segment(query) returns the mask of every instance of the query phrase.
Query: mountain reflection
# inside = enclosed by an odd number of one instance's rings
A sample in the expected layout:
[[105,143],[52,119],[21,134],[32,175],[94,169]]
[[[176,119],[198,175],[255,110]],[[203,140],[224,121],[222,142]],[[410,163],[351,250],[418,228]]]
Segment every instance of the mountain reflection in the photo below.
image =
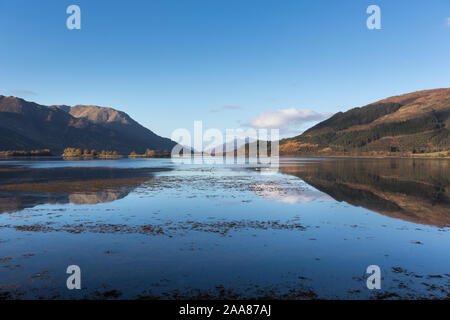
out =
[[363,207],[390,217],[397,218],[416,223],[439,226],[450,226],[450,161],[444,160],[397,159],[377,160],[330,160],[320,161],[302,166],[288,166],[280,168],[281,172],[296,176],[315,188],[327,194],[339,202],[344,201],[352,205]]
[[[341,159],[342,160],[281,161],[280,173],[296,176],[317,190],[312,190],[294,177],[287,179],[278,177],[273,180],[268,179],[254,180],[252,176],[240,181],[236,180],[230,186],[212,185],[216,188],[227,187],[238,190],[242,183],[248,183],[247,188],[262,198],[273,201],[294,204],[302,204],[317,200],[325,201],[333,199],[380,213],[387,216],[416,223],[439,226],[450,226],[450,160],[398,159],[357,160]],[[0,213],[13,212],[43,204],[94,204],[111,202],[125,197],[135,189],[153,178],[155,173],[173,169],[167,168],[65,167],[33,168],[0,165]],[[201,191],[208,189],[210,184],[215,181],[215,172],[205,176],[201,168],[187,168],[189,174],[180,173],[169,178],[155,179],[160,188],[178,188],[188,196],[196,188]],[[200,174],[193,177],[191,169]],[[189,191],[182,189],[189,185]]]
[[0,171],[0,213],[13,212],[43,204],[63,204],[67,203],[80,204],[93,204],[111,202],[123,198],[140,185],[151,178],[155,169],[143,169],[99,168],[37,168],[3,167]]

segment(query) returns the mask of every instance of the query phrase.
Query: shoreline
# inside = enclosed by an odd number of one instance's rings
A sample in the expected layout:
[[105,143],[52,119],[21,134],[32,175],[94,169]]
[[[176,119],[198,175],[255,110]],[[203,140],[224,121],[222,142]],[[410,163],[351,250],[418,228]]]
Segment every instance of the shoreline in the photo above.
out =
[[411,156],[389,155],[312,155],[288,154],[280,155],[280,158],[294,157],[305,158],[347,158],[352,159],[350,158],[359,159],[433,159],[450,160],[450,156],[443,157],[429,156]]
[[[132,159],[171,159],[171,157],[129,157],[125,156],[107,157],[73,157],[51,156],[0,156],[0,161],[21,160],[55,160],[74,161],[97,160],[109,160]],[[297,154],[293,155],[286,154],[278,156],[281,158],[310,158],[333,159],[402,159],[410,159],[433,160],[450,160],[450,157],[435,157],[413,156],[377,156],[363,155],[359,156],[353,155],[299,155]],[[217,157],[215,156],[199,156],[202,157]],[[198,155],[193,157],[199,157]]]

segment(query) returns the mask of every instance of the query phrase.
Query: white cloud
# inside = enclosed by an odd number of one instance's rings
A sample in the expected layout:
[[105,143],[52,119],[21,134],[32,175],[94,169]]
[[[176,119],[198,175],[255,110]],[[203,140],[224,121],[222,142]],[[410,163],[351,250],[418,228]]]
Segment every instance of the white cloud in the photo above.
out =
[[331,113],[318,113],[312,110],[302,109],[291,108],[287,109],[281,109],[262,113],[255,117],[248,125],[255,128],[276,128],[283,129],[288,126],[300,126],[307,122],[320,121],[325,119],[331,116]]
[[450,26],[450,17],[446,19],[446,23],[449,28]]

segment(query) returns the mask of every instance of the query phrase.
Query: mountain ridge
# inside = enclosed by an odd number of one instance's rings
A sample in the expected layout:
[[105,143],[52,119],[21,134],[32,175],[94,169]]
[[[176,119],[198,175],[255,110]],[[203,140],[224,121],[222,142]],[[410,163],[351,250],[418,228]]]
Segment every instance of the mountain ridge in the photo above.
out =
[[77,106],[58,105],[46,106],[15,97],[8,97],[0,95],[0,131],[2,135],[0,142],[0,150],[18,150],[47,148],[59,154],[67,147],[102,150],[115,150],[122,154],[128,154],[133,151],[143,153],[147,149],[171,150],[176,143],[167,138],[160,137],[150,130],[141,125],[124,112],[108,107],[75,105]]
[[340,112],[310,128],[300,135],[280,140],[280,153],[320,153],[324,154],[339,153],[358,153],[362,152],[377,153],[388,153],[392,152],[417,153],[448,151],[450,147],[450,87],[412,92],[383,99],[364,106],[351,109],[345,112]]

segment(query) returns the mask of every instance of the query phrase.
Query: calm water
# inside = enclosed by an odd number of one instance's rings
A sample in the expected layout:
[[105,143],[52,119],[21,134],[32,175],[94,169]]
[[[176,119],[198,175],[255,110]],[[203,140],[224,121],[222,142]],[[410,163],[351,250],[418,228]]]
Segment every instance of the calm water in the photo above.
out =
[[[121,298],[274,298],[289,299],[444,298],[450,298],[450,162],[445,160],[333,160],[284,158],[277,171],[251,165],[176,164],[169,159],[140,159],[73,161],[0,161],[0,298],[12,299],[45,298]],[[380,265],[382,275],[381,290],[368,290],[366,286],[366,268],[370,265]],[[82,273],[82,290],[68,290],[66,268],[70,265],[79,265]]]

